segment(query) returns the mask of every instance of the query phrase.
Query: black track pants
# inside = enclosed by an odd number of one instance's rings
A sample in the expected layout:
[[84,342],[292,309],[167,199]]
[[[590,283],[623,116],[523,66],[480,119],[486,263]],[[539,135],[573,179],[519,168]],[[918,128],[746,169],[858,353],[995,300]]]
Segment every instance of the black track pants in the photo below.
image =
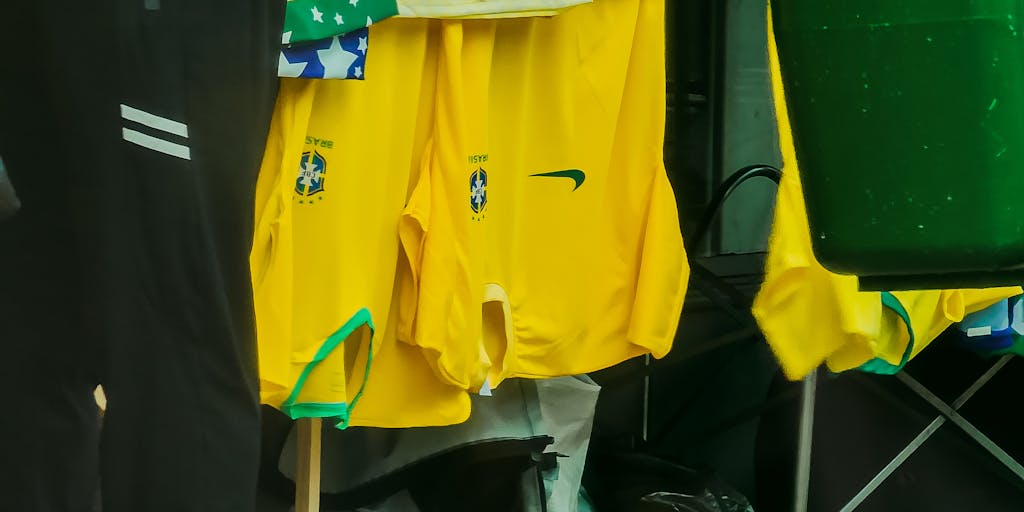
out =
[[[253,192],[276,89],[276,63],[284,2],[227,0],[103,0],[96,2],[49,0],[45,2],[12,2],[0,17],[0,151],[22,203],[21,212],[0,224],[0,386],[9,398],[0,409],[0,511],[90,511],[101,493],[104,512],[253,511],[259,451],[259,421],[252,303],[248,264],[253,226]],[[101,382],[109,399],[101,430],[91,390]]]

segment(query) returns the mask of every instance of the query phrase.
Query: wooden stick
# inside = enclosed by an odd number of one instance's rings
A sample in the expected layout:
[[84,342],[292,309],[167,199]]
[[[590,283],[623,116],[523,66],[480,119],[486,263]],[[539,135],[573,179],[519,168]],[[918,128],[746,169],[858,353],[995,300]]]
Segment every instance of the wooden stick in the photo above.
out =
[[94,398],[101,412],[104,412],[106,408],[107,402],[104,391],[102,386],[97,386],[94,390]]
[[321,428],[322,420],[318,418],[306,418],[298,420],[297,428],[296,495],[295,512],[319,512],[321,464]]

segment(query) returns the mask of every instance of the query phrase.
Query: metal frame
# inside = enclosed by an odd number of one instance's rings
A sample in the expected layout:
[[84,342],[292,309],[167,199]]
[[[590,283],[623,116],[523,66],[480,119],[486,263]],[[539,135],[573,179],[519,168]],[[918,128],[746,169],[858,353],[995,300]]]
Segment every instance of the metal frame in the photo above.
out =
[[[951,404],[947,404],[904,370],[895,377],[917,395],[933,406],[940,414],[906,446],[884,467],[842,508],[840,512],[852,512],[860,505],[947,421],[954,424],[1024,482],[1024,467],[988,437],[957,412],[1012,359],[1013,355],[1004,355],[997,361]],[[799,449],[794,500],[796,512],[806,512],[810,485],[810,466],[816,379],[817,373],[813,372],[803,382],[803,402],[800,421]]]

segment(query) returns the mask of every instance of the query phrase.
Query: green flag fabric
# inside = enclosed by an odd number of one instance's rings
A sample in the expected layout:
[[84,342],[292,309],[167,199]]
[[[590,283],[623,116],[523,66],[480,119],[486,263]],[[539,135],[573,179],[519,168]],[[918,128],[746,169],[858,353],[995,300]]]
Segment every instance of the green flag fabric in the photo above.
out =
[[374,23],[397,14],[398,10],[396,0],[289,0],[286,5],[286,15],[282,44],[288,44],[322,39],[345,34],[361,28],[368,27]]

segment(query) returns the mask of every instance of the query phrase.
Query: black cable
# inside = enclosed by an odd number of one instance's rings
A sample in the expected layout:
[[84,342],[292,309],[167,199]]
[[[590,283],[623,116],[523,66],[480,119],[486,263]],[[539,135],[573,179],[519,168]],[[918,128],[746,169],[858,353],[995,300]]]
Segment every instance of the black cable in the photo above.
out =
[[[735,305],[740,304],[747,305],[744,296],[704,266],[695,261],[691,261],[692,284],[702,292],[713,304],[724,312],[738,324],[755,331],[756,323],[751,314],[746,311],[741,312]],[[699,246],[710,229],[711,224],[719,213],[726,199],[745,182],[756,177],[764,177],[772,180],[778,185],[781,180],[781,170],[763,163],[742,168],[735,172],[718,187],[703,216],[694,235],[688,238],[688,252]],[[648,445],[664,440],[689,409],[690,403],[685,402],[675,407],[668,422],[662,424],[662,428],[649,438]],[[655,370],[650,366],[645,369],[644,376],[648,375]]]
[[767,178],[779,185],[782,174],[780,170],[767,164],[756,164],[741,168],[735,172],[718,187],[714,196],[709,203],[694,233],[686,239],[687,250],[692,251],[702,243],[706,237],[714,220],[720,211],[726,199],[741,185],[750,179],[757,177]]

